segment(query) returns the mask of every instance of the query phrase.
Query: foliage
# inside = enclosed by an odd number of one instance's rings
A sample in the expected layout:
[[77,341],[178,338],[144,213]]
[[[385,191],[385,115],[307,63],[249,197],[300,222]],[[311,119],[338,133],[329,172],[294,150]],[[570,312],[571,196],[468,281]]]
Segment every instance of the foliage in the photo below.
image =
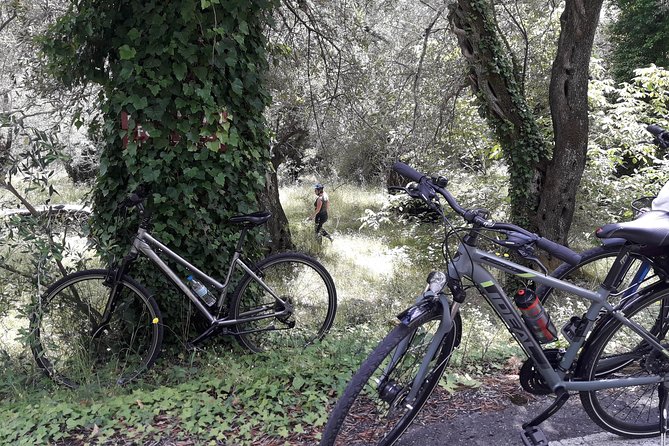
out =
[[[77,3],[53,26],[41,41],[50,71],[66,85],[74,86],[92,83],[100,85],[101,115],[97,117],[105,138],[98,179],[93,197],[95,216],[92,229],[103,246],[127,246],[126,229],[133,224],[115,218],[116,205],[141,183],[152,191],[150,203],[154,218],[154,233],[197,266],[222,267],[235,241],[237,229],[225,223],[232,214],[256,210],[257,195],[262,188],[269,155],[262,113],[269,100],[263,85],[263,74],[266,67],[265,40],[263,34],[264,14],[272,5],[268,2],[221,2],[217,0],[191,0],[178,3],[125,1],[110,3],[87,0]],[[113,250],[118,256],[123,248]],[[158,276],[151,274],[154,284]]]
[[290,128],[295,131],[290,141],[291,157],[286,168],[295,178],[296,172],[320,176],[334,175],[347,181],[375,184],[386,177],[389,166],[403,154],[420,163],[427,155],[433,160],[441,157],[447,144],[451,121],[455,115],[455,101],[463,87],[457,52],[452,47],[453,37],[448,33],[443,2],[414,2],[406,0],[349,2],[285,2],[276,12],[276,25],[272,31],[274,75],[273,105],[269,113],[277,141],[283,141]]
[[633,213],[629,203],[634,199],[646,196],[654,196],[669,179],[666,168],[668,155],[651,143],[652,137],[644,128],[650,124],[656,124],[669,129],[668,112],[669,71],[654,66],[636,70],[636,76],[631,83],[616,84],[606,73],[599,61],[595,60],[591,68],[593,75],[589,96],[591,111],[591,133],[586,173],[578,195],[578,209],[575,215],[574,230],[571,235],[575,245],[585,249],[595,242],[593,232],[596,225],[633,218]]
[[509,168],[511,215],[515,222],[526,226],[531,224],[532,220],[529,216],[538,206],[537,190],[531,186],[535,181],[536,169],[540,162],[545,162],[549,156],[548,146],[524,96],[523,73],[519,73],[508,44],[499,30],[497,15],[492,5],[481,1],[461,2],[459,6],[453,5],[449,16],[454,30],[458,34],[463,53],[468,61],[473,90],[478,100],[479,110],[495,134],[500,144],[504,158]]
[[617,16],[607,30],[613,45],[611,56],[611,70],[614,77],[617,81],[628,81],[632,79],[637,68],[653,64],[669,68],[669,23],[666,18],[669,13],[669,6],[665,0],[616,0],[612,2],[618,10]]
[[167,367],[160,374],[160,385],[152,385],[148,381],[141,387],[71,393],[47,389],[6,402],[0,410],[5,421],[0,429],[0,442],[4,444],[42,444],[60,442],[91,442],[99,444],[117,444],[126,441],[144,443],[157,437],[172,441],[189,441],[201,444],[235,438],[235,443],[242,445],[260,444],[260,438],[266,438],[268,443],[291,442],[315,443],[327,418],[327,409],[332,394],[341,391],[362,358],[368,344],[363,345],[353,338],[339,339],[340,334],[323,343],[300,352],[300,361],[294,361],[290,353],[241,356],[233,351],[221,351],[198,355],[193,360]]

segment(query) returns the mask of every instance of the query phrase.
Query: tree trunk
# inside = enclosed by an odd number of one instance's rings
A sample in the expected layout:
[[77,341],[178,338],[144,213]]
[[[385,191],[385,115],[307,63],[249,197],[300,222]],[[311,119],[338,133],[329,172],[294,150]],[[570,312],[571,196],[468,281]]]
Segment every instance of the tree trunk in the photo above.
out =
[[271,252],[278,252],[292,249],[293,245],[288,220],[280,202],[279,195],[279,188],[276,170],[266,173],[266,183],[264,191],[260,196],[261,203],[266,209],[272,213],[272,218],[268,221],[267,225],[270,235],[269,247]]
[[547,145],[526,102],[521,81],[516,78],[516,72],[510,49],[499,34],[492,4],[478,0],[461,0],[450,6],[449,17],[453,31],[456,35],[463,54],[469,65],[470,70],[469,77],[472,89],[483,105],[482,109],[488,123],[494,131],[502,147],[505,159],[509,168],[510,184],[509,193],[511,201],[511,218],[516,223],[534,230],[535,212],[539,203],[540,186],[542,179],[541,163],[547,160],[548,152]]
[[565,243],[572,220],[575,206],[575,198],[585,165],[588,139],[588,71],[593,41],[603,0],[567,0],[561,19],[561,30],[556,57],[553,64],[550,88],[550,102],[554,133],[555,143],[552,159],[548,166],[541,194],[536,223],[542,236]]
[[268,223],[268,228],[270,232],[270,251],[277,252],[293,249],[292,238],[287,217],[280,202],[277,172],[280,165],[290,158],[295,158],[300,155],[295,153],[295,148],[300,147],[306,137],[307,133],[300,125],[294,122],[290,122],[282,127],[275,129],[277,140],[271,150],[272,171],[266,173],[266,186],[260,197],[260,202],[273,216]]

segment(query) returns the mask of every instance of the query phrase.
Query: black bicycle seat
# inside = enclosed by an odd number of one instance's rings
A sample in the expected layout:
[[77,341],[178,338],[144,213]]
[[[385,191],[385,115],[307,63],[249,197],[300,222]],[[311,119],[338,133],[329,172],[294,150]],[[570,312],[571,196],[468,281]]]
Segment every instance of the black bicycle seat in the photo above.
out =
[[231,217],[229,221],[235,224],[241,224],[249,226],[258,226],[263,224],[270,219],[272,214],[266,211],[262,211],[249,214],[239,215]]
[[665,246],[669,245],[669,213],[660,210],[645,212],[635,220],[627,222],[607,224],[596,230],[596,236],[603,239],[614,238],[621,238],[633,243],[657,246]]

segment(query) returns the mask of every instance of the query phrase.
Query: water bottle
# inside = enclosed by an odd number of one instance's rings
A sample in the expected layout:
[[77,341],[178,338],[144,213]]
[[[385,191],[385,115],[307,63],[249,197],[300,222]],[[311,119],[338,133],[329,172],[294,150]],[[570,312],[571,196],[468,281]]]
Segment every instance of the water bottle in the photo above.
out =
[[557,339],[557,332],[544,308],[541,304],[539,299],[531,289],[525,288],[517,291],[514,300],[522,314],[523,319],[531,330],[538,342],[543,344],[551,342]]
[[206,305],[211,306],[216,302],[215,297],[211,295],[206,287],[200,282],[194,279],[192,275],[188,275],[187,279],[192,289],[198,297],[199,297],[204,301]]

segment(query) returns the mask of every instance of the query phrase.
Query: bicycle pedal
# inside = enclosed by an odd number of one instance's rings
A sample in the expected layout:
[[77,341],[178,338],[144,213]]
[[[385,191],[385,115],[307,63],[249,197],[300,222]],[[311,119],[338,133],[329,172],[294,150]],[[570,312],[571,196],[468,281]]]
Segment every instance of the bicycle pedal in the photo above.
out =
[[525,428],[521,435],[522,440],[524,446],[548,446],[549,444],[548,439],[540,428],[532,426]]

